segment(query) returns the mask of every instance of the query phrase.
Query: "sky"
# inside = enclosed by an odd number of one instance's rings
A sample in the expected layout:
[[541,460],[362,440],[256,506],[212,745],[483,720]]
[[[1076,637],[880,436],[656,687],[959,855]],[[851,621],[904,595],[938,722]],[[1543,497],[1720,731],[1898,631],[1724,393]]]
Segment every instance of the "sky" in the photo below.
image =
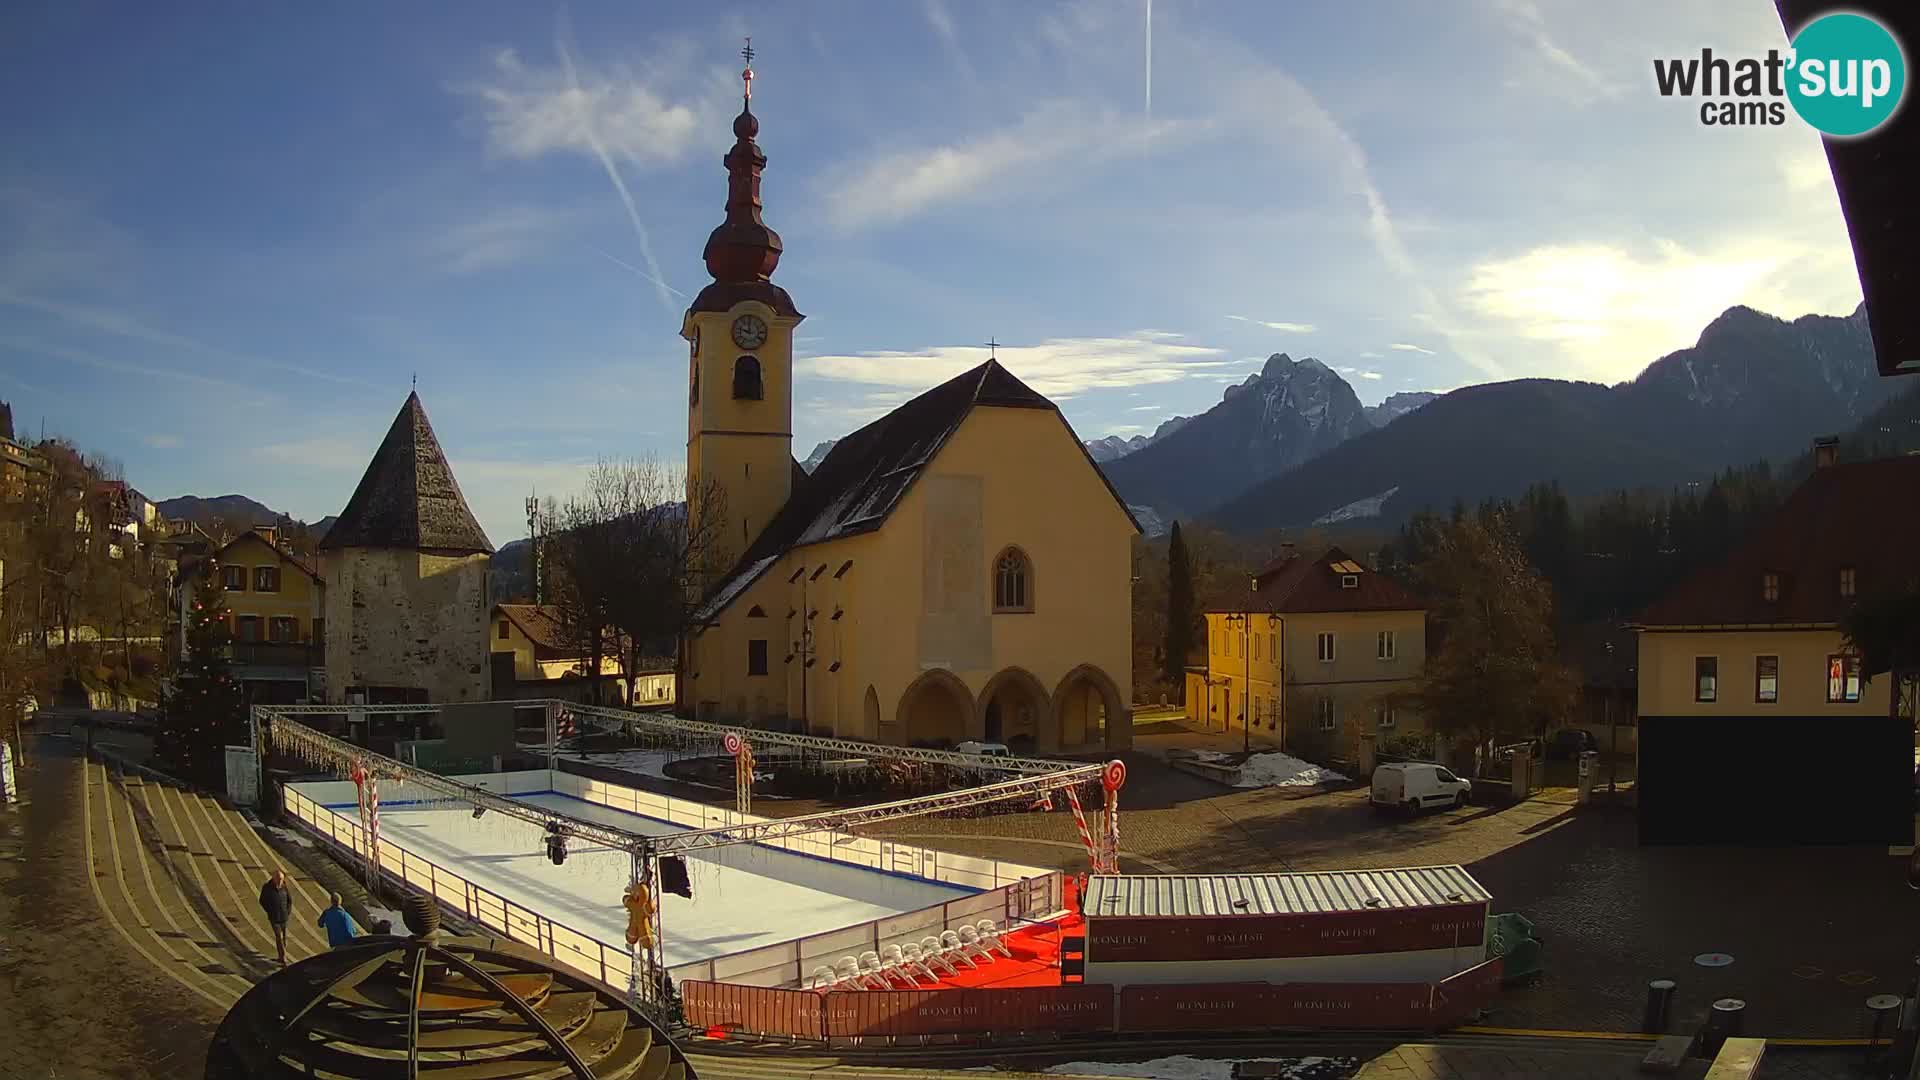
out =
[[766,218],[786,242],[776,279],[807,315],[796,340],[795,455],[986,359],[989,339],[1008,368],[1057,402],[1082,438],[1149,432],[1167,417],[1204,411],[1275,352],[1317,357],[1346,376],[1362,399],[1528,376],[1617,382],[1694,339],[1718,312],[1739,303],[1784,316],[1852,311],[1861,292],[1818,135],[1790,113],[1781,127],[1703,127],[1694,104],[1657,96],[1652,59],[1785,46],[1770,0],[1367,0],[1080,0],[868,0],[557,5],[534,2],[134,5],[65,0],[4,5],[0,35],[0,390],[24,434],[59,434],[114,460],[150,498],[240,492],[307,521],[340,511],[414,381],[469,502],[496,545],[524,535],[523,497],[573,491],[596,459],[683,459],[686,429],[682,311],[707,280],[700,249],[721,217],[743,37],[752,35]]

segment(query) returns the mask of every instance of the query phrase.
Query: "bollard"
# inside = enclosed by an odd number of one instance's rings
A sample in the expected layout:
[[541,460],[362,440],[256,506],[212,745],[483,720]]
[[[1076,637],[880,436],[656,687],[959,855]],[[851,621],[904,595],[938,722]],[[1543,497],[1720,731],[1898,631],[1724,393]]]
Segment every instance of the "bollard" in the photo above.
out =
[[1676,986],[1672,979],[1652,979],[1647,985],[1647,999],[1641,1032],[1652,1034],[1667,1034],[1669,1022],[1668,1018]]
[[[1898,1018],[1903,1002],[1901,996],[1890,994],[1880,994],[1868,998],[1865,1004],[1868,1020],[1869,1033],[1864,1064],[1870,1066],[1881,1057],[1884,1048],[1890,1048],[1897,1031]],[[1883,1048],[1883,1039],[1887,1045]]]
[[1718,1054],[1726,1039],[1741,1036],[1745,1003],[1742,999],[1724,998],[1713,1002],[1703,1033],[1703,1055],[1710,1058]]

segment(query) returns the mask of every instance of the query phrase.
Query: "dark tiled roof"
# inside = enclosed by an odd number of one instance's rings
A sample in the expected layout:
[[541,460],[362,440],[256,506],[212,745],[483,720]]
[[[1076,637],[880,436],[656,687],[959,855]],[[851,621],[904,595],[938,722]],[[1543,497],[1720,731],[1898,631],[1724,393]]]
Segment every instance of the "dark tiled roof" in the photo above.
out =
[[515,604],[496,604],[496,610],[511,621],[536,646],[558,650],[576,650],[580,647],[570,639],[563,625],[557,605]]
[[[1915,572],[1916,537],[1920,536],[1920,456],[1907,456],[1817,468],[1777,511],[1726,559],[1701,571],[1650,605],[1636,621],[1643,626],[1803,625],[1837,623],[1852,604],[1838,589],[1841,568],[1854,568],[1857,593],[1905,580]],[[1763,574],[1779,574],[1779,600],[1767,602],[1763,593]]]
[[729,310],[742,301],[751,300],[763,303],[783,316],[803,318],[784,289],[768,281],[749,281],[745,282],[714,282],[707,285],[696,297],[689,308],[689,312],[723,312]]
[[473,516],[446,460],[415,392],[409,396],[372,459],[352,497],[320,544],[322,550],[356,547],[429,550],[459,553],[493,552],[493,548]]
[[1360,565],[1340,547],[1330,547],[1319,558],[1284,557],[1263,568],[1256,576],[1257,584],[1251,605],[1234,601],[1214,608],[1215,613],[1251,610],[1284,614],[1375,611],[1423,611],[1426,604],[1392,578],[1364,567],[1357,573],[1358,587],[1346,588],[1341,585],[1345,572],[1334,564]]
[[[927,391],[839,441],[810,475],[796,467],[789,501],[761,533],[707,603],[702,617],[714,616],[777,558],[792,548],[873,531],[883,523],[921,473],[975,406],[1044,409],[1059,415],[1057,407],[992,359]],[[1087,462],[1132,522],[1124,502],[1089,455]],[[1060,421],[1085,456],[1085,449],[1061,416]]]

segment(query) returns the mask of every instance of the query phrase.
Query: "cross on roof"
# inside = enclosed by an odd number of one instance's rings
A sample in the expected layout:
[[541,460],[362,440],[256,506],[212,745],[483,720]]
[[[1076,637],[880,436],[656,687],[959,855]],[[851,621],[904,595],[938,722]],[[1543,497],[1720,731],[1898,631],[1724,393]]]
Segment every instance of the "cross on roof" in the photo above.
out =
[[990,359],[997,359],[997,348],[999,343],[995,340],[991,338],[985,345],[990,349]]

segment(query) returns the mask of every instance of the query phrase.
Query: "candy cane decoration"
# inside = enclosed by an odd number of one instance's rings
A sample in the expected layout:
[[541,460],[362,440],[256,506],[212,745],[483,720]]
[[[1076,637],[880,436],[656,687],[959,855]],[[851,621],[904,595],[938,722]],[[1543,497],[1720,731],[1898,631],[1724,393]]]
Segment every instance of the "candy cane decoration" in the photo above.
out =
[[1106,864],[1108,872],[1118,874],[1119,867],[1118,791],[1125,781],[1126,773],[1125,764],[1117,759],[1109,762],[1102,775],[1102,783],[1105,794],[1104,817],[1104,841],[1106,852]]
[[379,784],[377,775],[369,775],[367,785],[367,796],[369,831],[368,888],[373,889],[377,886],[380,866],[379,841]]
[[1092,871],[1097,873],[1102,871],[1102,859],[1090,832],[1076,788],[1068,786],[1064,790],[1073,815],[1080,840],[1088,852]]

